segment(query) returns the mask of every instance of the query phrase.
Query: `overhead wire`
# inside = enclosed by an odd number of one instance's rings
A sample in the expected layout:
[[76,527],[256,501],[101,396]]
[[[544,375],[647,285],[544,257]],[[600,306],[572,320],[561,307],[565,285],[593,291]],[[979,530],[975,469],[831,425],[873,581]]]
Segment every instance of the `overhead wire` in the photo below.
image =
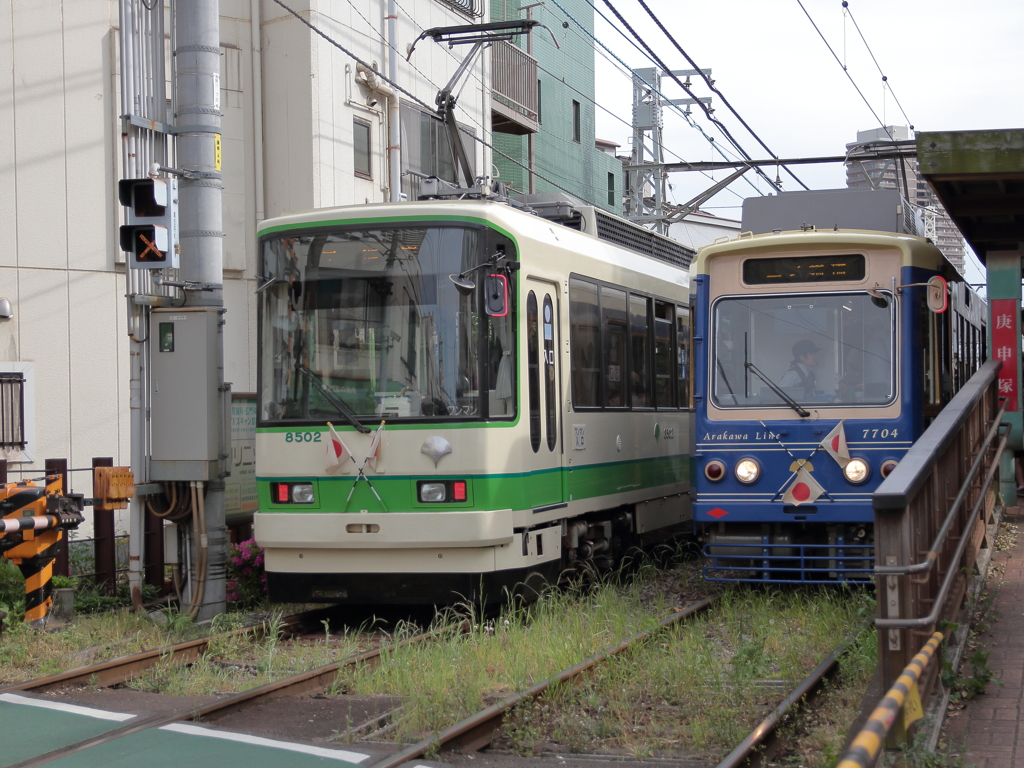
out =
[[[750,134],[770,156],[774,158],[778,157],[749,125],[715,85],[713,80],[701,69],[693,59],[682,47],[644,0],[637,0],[667,38],[706,83],[708,87],[722,102]],[[808,188],[786,165],[780,166],[796,181],[807,190]]]
[[[712,115],[712,110],[697,97],[688,86],[681,81],[669,68],[664,62],[632,27],[609,0],[603,0],[616,17],[629,31],[644,48],[662,71],[670,77],[687,93],[692,97],[708,119],[718,128],[745,160],[754,159],[746,152],[724,124]],[[774,187],[774,183],[767,176],[761,168],[756,166],[750,166],[757,174]]]
[[[693,121],[689,114],[678,105],[671,104],[669,98],[662,93],[653,84],[649,83],[634,72],[632,68],[591,32],[556,0],[550,1],[561,10],[571,21],[591,38],[595,44],[602,48],[623,67],[630,73],[630,77],[640,81],[655,94],[681,115],[691,127],[699,131],[710,144],[713,150],[727,160],[731,160],[717,141],[716,143],[714,137],[708,135],[704,128]],[[623,35],[625,39],[650,59],[650,54],[646,53],[634,42],[627,37],[621,30],[617,30]],[[759,194],[764,194],[749,178],[743,178]],[[768,180],[774,189],[775,184]],[[588,2],[594,8],[592,3]]]
[[848,0],[843,0],[842,6],[852,22],[881,76],[885,88],[889,91],[900,110],[910,129],[913,130],[914,127],[894,92],[888,78],[884,73],[878,61],[853,15],[852,9],[849,8]]
[[[280,0],[272,0],[277,4],[300,21],[316,34],[366,68],[372,70],[372,66],[350,51],[314,25]],[[396,82],[377,71],[376,76],[433,114],[434,109],[424,101]],[[485,140],[474,135],[464,133],[464,135],[525,170],[530,171],[529,167],[501,151]],[[533,170],[534,175],[559,190],[576,197],[581,197],[578,193],[570,190],[545,177]],[[591,200],[584,199],[584,202],[597,207],[602,207]]]
[[888,128],[878,116],[874,109],[854,80],[847,67],[839,58],[803,4],[801,0],[795,0],[803,11],[812,25],[823,41],[830,52],[836,60],[863,101],[891,141],[895,140]]

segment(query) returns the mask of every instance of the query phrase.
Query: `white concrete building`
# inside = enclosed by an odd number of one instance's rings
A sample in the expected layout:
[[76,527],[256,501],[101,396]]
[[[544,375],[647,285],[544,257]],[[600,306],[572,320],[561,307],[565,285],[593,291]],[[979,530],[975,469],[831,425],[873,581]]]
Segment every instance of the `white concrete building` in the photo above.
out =
[[[0,320],[0,371],[25,371],[25,450],[6,449],[11,469],[37,473],[45,458],[67,458],[72,468],[88,467],[93,456],[113,456],[116,464],[129,464],[128,365],[124,260],[117,237],[123,211],[117,200],[121,145],[118,0],[0,0],[0,281],[0,298],[10,299],[12,317]],[[302,209],[389,200],[387,161],[387,99],[374,97],[357,79],[357,62],[270,0],[221,0],[221,108],[223,112],[224,233],[226,375],[236,393],[256,391],[256,223],[262,219]],[[421,41],[409,63],[404,60],[409,46],[425,28],[479,22],[480,0],[401,0],[398,20],[399,82],[429,108],[468,50]],[[284,0],[317,28],[381,72],[387,72],[387,0]],[[428,109],[402,97],[403,169],[430,173],[443,163]],[[477,137],[490,140],[490,93],[486,58],[472,68],[458,103],[458,119]],[[468,142],[477,171],[490,169],[490,155],[480,143]],[[75,490],[90,493],[88,472],[71,476]]]

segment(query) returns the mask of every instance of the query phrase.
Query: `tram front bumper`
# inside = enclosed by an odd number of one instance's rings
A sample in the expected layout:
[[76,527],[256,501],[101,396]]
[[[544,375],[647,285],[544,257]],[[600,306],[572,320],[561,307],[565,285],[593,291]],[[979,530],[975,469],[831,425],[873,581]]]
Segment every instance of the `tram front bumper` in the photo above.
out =
[[254,518],[254,532],[257,543],[266,549],[403,549],[487,547],[508,544],[513,541],[513,513],[511,509],[504,510],[439,512],[429,511],[410,513],[255,513]]

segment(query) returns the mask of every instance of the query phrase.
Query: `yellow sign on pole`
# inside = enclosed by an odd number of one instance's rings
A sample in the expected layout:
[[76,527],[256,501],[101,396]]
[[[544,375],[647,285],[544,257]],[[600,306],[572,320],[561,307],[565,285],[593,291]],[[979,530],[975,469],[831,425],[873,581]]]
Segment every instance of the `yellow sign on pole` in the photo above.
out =
[[903,722],[904,728],[908,728],[915,722],[923,717],[923,708],[917,683],[915,681],[912,685],[908,693],[903,709]]
[[222,171],[221,135],[215,134],[215,171]]

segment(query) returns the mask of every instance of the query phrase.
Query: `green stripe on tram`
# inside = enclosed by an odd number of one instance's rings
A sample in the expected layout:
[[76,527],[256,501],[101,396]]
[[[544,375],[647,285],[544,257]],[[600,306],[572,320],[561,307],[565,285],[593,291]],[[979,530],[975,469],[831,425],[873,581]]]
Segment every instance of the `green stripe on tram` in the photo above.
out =
[[[691,480],[691,456],[679,455],[584,466],[548,469],[534,472],[484,475],[460,474],[416,476],[378,475],[368,472],[369,484],[360,478],[354,469],[348,474],[329,477],[311,475],[282,478],[258,477],[259,510],[283,513],[384,511],[370,487],[376,488],[388,511],[435,511],[441,505],[420,503],[416,497],[416,483],[422,481],[466,480],[468,484],[467,502],[444,504],[445,510],[527,509],[562,499],[562,486],[565,482],[566,497],[575,500],[604,496],[645,488],[653,488]],[[315,505],[276,504],[271,500],[270,483],[285,481],[316,481],[317,499]],[[352,498],[346,501],[351,490]]]

